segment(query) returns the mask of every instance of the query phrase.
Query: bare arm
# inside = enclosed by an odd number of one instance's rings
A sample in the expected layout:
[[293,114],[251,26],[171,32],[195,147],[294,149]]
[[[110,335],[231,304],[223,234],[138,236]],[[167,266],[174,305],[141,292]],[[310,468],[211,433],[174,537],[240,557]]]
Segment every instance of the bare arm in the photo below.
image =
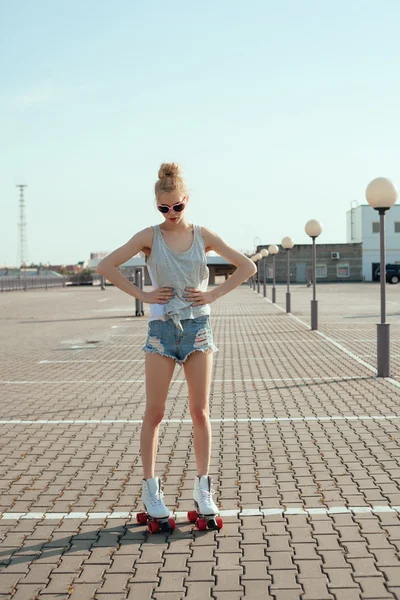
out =
[[125,244],[115,250],[101,260],[97,267],[96,271],[110,281],[121,290],[138,299],[143,301],[143,291],[132,283],[119,271],[118,267],[140,252],[145,247],[149,237],[149,228],[138,232]]
[[219,255],[224,258],[229,262],[237,267],[235,271],[227,280],[215,287],[212,291],[213,297],[217,299],[236,288],[242,283],[258,271],[253,261],[240,252],[236,250],[229,245],[218,235],[209,229],[202,227],[202,231],[205,244],[207,250],[213,250]]

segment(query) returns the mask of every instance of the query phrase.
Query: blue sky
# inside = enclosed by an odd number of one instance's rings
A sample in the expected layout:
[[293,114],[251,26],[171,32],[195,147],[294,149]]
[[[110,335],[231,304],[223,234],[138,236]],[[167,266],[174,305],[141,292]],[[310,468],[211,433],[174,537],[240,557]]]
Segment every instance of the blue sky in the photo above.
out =
[[87,259],[91,251],[110,251],[126,242],[137,230],[162,221],[154,208],[153,188],[160,162],[177,161],[182,165],[191,194],[187,219],[212,229],[238,250],[253,252],[256,235],[264,243],[277,243],[288,234],[298,243],[308,242],[303,226],[309,218],[318,218],[325,227],[320,242],[345,242],[345,214],[352,200],[365,203],[364,190],[370,179],[387,176],[400,185],[400,96],[398,24],[400,20],[400,4],[397,0],[365,1],[270,0],[208,0],[198,3],[172,0],[168,3],[152,0],[146,2],[75,0],[18,0],[0,5],[0,51],[2,58],[0,86],[1,169],[0,186],[0,265],[17,263],[18,192],[14,185],[25,182],[28,249],[28,262],[69,263]]

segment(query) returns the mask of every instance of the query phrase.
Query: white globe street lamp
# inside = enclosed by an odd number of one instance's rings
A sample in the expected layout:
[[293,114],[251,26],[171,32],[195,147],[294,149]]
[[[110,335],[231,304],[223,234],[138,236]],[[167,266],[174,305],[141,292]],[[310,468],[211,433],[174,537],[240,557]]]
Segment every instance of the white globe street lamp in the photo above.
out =
[[261,249],[260,253],[263,257],[262,263],[264,268],[263,269],[264,278],[263,279],[263,297],[265,298],[267,294],[266,279],[267,271],[267,262],[266,260],[269,254],[268,250],[266,248],[262,248],[264,249]]
[[279,251],[279,249],[277,245],[273,244],[268,247],[269,254],[273,256],[273,277],[272,298],[272,303],[276,303],[276,291],[275,284],[276,268],[275,259],[276,255]]
[[305,227],[305,231],[311,238],[315,238],[319,236],[322,232],[322,226],[320,222],[314,219],[312,219],[307,222]]
[[292,249],[294,245],[293,239],[290,237],[284,237],[282,240],[281,244],[284,249]]
[[311,301],[311,330],[318,330],[318,304],[316,298],[316,245],[315,241],[317,237],[321,234],[322,230],[322,226],[320,222],[314,219],[310,219],[305,226],[305,231],[312,239],[313,244],[312,251],[312,268],[313,290],[313,298]]
[[379,177],[371,181],[368,185],[365,192],[366,198],[371,207],[378,211],[380,218],[380,289],[381,311],[381,321],[377,326],[377,377],[390,377],[390,324],[386,322],[386,260],[385,237],[385,213],[396,203],[398,196],[398,192],[396,187],[391,180],[383,177]]
[[398,196],[398,191],[395,185],[387,178],[380,177],[371,181],[368,185],[365,192],[367,201],[374,209],[378,210],[382,209],[385,211],[391,208],[396,203]]
[[291,305],[290,282],[290,251],[294,245],[293,239],[290,237],[284,237],[281,243],[282,247],[287,250],[287,281],[286,304],[286,312],[289,313],[291,312]]

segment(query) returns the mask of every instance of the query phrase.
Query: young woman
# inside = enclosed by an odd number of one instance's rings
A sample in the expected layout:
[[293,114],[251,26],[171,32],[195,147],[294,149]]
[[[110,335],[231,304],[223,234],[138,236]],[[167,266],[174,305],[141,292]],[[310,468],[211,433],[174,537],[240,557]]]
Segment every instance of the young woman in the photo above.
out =
[[[146,405],[141,432],[141,457],[143,468],[142,500],[147,513],[154,518],[166,519],[170,513],[164,503],[160,477],[154,475],[159,427],[163,418],[168,391],[176,362],[183,366],[188,388],[190,413],[193,421],[194,443],[197,471],[194,483],[193,497],[200,514],[215,516],[219,511],[212,498],[214,491],[209,471],[211,448],[211,429],[209,419],[209,395],[213,355],[218,349],[214,344],[210,318],[210,304],[244,282],[256,272],[256,267],[250,259],[224,242],[222,238],[209,229],[189,222],[187,212],[189,196],[178,165],[174,163],[163,163],[160,168],[155,188],[156,205],[164,220],[161,224],[145,228],[137,233],[125,244],[111,253],[99,263],[97,271],[122,290],[150,305],[147,340],[142,349],[145,353]],[[140,251],[144,251],[153,291],[144,291],[129,282],[117,268]],[[208,290],[209,273],[206,252],[212,250],[237,267],[234,273],[221,284]]]

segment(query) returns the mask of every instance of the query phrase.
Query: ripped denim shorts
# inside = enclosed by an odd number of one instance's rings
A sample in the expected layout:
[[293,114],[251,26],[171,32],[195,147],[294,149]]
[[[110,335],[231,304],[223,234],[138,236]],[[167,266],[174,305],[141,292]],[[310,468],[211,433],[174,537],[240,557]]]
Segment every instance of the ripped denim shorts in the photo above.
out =
[[176,326],[172,319],[148,321],[148,333],[146,344],[141,348],[144,352],[157,353],[175,359],[178,364],[182,365],[191,354],[197,351],[206,352],[217,352],[218,350],[214,343],[212,330],[209,315],[204,315],[194,318],[181,320],[183,331]]

